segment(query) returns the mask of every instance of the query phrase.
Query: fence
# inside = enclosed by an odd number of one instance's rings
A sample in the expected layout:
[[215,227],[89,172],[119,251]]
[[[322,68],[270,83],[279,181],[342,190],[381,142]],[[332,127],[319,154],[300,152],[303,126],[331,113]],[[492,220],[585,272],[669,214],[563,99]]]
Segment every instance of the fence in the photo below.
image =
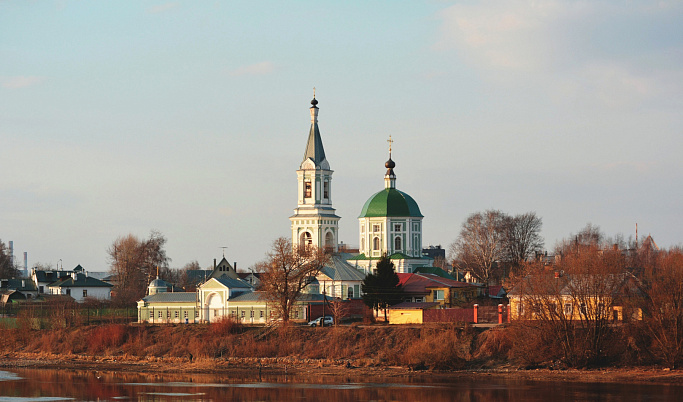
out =
[[62,326],[93,325],[103,323],[120,323],[124,324],[137,321],[137,308],[116,308],[101,306],[95,306],[83,305],[75,303],[8,303],[1,306],[2,316],[7,319],[29,319],[34,327],[39,328],[47,327],[47,322],[57,323]]
[[509,310],[508,305],[488,306],[483,306],[475,305],[471,308],[458,308],[436,309],[429,309],[423,310],[423,322],[427,323],[450,322],[483,323],[496,324],[509,322]]

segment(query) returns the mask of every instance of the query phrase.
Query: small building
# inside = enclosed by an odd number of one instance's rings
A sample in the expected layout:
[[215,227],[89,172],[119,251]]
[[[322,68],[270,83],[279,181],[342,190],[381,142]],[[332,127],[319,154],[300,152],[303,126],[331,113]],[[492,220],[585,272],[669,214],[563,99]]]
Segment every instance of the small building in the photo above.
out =
[[404,301],[413,303],[432,302],[436,302],[440,308],[449,308],[474,299],[483,293],[483,288],[476,285],[445,278],[433,274],[415,273],[411,274],[403,273],[398,273],[399,279],[406,297]]
[[29,279],[21,278],[23,279],[16,279],[0,279],[0,290],[3,294],[3,300],[12,301],[26,300],[35,299],[38,295],[38,290],[34,283]]
[[48,293],[54,295],[66,295],[70,296],[77,302],[82,302],[87,298],[92,298],[102,300],[111,300],[111,289],[114,285],[89,276],[79,264],[69,276],[59,278],[54,282],[47,285]]
[[404,302],[390,307],[388,317],[389,324],[421,324],[424,322],[423,315],[424,310],[429,309],[438,309],[441,305],[437,302]]
[[361,297],[361,284],[365,277],[365,274],[348,263],[341,257],[337,255],[333,255],[329,263],[321,269],[316,278],[319,285],[319,291],[330,297],[337,297],[343,300],[352,299],[356,299]]

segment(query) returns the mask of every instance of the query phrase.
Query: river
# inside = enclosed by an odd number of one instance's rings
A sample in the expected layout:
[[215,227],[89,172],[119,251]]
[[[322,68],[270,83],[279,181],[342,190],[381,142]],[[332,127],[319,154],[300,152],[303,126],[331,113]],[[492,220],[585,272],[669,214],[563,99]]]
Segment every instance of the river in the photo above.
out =
[[487,402],[508,401],[683,401],[683,386],[672,385],[591,383],[556,381],[534,381],[492,376],[434,376],[427,374],[399,378],[305,377],[278,375],[259,377],[258,373],[246,373],[239,375],[142,374],[138,373],[33,369],[0,370],[0,401],[248,401],[431,401],[483,401]]

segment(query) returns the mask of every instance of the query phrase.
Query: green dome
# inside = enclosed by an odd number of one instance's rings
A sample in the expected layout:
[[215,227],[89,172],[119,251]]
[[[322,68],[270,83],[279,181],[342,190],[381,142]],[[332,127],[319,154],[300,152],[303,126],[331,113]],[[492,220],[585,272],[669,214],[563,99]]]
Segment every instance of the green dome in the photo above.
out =
[[388,188],[380,191],[369,198],[364,205],[359,218],[372,217],[423,217],[417,204],[411,196],[394,188]]

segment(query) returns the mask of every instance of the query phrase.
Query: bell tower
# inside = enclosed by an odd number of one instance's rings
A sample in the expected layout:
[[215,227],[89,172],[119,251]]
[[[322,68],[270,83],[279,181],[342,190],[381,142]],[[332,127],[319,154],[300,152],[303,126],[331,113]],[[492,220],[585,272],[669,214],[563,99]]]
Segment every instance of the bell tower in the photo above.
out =
[[332,171],[326,158],[318,125],[318,103],[314,94],[310,109],[311,125],[302,163],[297,171],[297,207],[294,211],[294,215],[290,217],[292,233],[292,243],[296,248],[311,245],[333,252],[338,252],[338,222],[340,217],[335,214],[335,210],[332,206]]

